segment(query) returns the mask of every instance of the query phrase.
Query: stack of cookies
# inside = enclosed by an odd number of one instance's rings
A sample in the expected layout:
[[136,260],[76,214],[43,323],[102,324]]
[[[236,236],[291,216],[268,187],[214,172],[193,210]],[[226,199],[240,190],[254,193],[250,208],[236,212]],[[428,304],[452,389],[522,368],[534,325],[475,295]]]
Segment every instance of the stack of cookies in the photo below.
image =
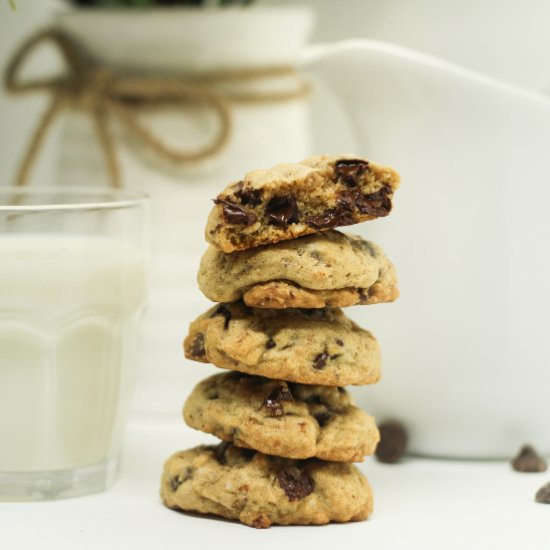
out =
[[366,519],[372,513],[372,494],[367,481],[354,464],[373,452],[380,437],[373,419],[355,406],[344,386],[376,383],[380,376],[380,350],[374,337],[345,316],[340,307],[392,301],[399,296],[394,268],[378,246],[361,238],[341,233],[333,228],[389,215],[399,176],[394,170],[357,157],[321,157],[252,172],[226,188],[217,198],[207,224],[206,237],[211,244],[202,259],[198,278],[201,291],[217,304],[193,322],[184,343],[185,357],[229,370],[200,381],[186,401],[183,413],[187,425],[216,436],[223,441],[215,446],[202,446],[174,454],[165,464],[160,495],[169,508],[220,515],[256,527],[267,527],[273,524],[319,524]]

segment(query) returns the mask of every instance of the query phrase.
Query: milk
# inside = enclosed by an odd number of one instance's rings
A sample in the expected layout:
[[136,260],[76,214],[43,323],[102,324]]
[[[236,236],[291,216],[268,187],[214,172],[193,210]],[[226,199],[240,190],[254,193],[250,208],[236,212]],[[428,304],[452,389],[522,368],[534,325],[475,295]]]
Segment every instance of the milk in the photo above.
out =
[[138,361],[136,350],[137,327],[146,292],[146,259],[122,242],[107,238],[70,236],[40,236],[32,235],[0,235],[0,472],[34,472],[72,469],[107,462],[117,457],[122,426]]

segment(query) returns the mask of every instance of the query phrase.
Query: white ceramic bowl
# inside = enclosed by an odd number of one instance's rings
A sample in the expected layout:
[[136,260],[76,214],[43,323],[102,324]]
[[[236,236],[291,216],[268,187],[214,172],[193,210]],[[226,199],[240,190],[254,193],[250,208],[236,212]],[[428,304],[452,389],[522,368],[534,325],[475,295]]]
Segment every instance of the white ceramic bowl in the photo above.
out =
[[377,386],[356,390],[360,404],[382,419],[387,416],[399,417],[410,427],[411,452],[439,456],[479,458],[509,457],[526,440],[543,451],[550,452],[548,391],[550,387],[550,283],[550,160],[550,100],[544,96],[513,87],[418,53],[388,44],[362,41],[315,47],[306,53],[303,67],[316,80],[318,91],[314,115],[317,152],[351,150],[381,162],[394,165],[402,174],[402,187],[396,195],[394,211],[390,217],[350,229],[381,243],[398,268],[402,296],[395,304],[349,309],[350,315],[377,335],[382,346],[384,361],[382,382]]

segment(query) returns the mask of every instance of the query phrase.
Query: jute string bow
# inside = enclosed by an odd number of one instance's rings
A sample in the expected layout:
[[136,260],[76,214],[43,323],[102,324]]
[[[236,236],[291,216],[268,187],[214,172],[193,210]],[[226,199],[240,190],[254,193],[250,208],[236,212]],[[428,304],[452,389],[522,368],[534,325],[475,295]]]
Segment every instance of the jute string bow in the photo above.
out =
[[[25,185],[48,130],[58,115],[66,109],[75,109],[87,112],[92,120],[99,143],[104,154],[112,185],[122,187],[121,173],[109,124],[110,119],[116,119],[131,135],[160,157],[176,163],[193,163],[214,155],[228,143],[232,129],[231,104],[249,104],[284,101],[303,97],[309,93],[309,87],[291,66],[213,72],[185,78],[157,76],[133,76],[119,75],[96,63],[73,38],[55,29],[46,29],[32,36],[16,51],[8,65],[4,78],[6,89],[13,94],[48,92],[52,100],[38,123],[16,175],[16,185]],[[139,111],[167,108],[175,105],[195,106],[210,109],[218,118],[217,132],[209,144],[192,151],[179,150],[170,146],[138,120]],[[59,51],[66,65],[66,74],[58,78],[24,80],[20,78],[20,72],[30,54],[39,46],[51,42]],[[296,83],[292,90],[269,92],[229,91],[226,85],[248,83],[272,77],[293,77]]]

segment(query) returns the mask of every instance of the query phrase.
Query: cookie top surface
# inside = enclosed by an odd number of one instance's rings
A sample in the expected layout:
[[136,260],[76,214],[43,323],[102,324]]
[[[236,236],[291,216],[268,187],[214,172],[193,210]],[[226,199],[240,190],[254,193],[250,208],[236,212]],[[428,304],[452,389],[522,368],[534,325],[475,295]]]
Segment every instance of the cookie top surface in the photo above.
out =
[[296,384],[233,372],[214,375],[199,383],[186,401],[183,412],[186,423],[192,427],[215,435],[240,447],[251,448],[266,454],[301,459],[313,457],[331,461],[362,461],[364,456],[372,454],[380,437],[373,419],[354,405],[348,392],[342,388],[324,386]]
[[264,528],[274,524],[325,524],[332,521],[341,522],[364,520],[372,513],[372,494],[368,482],[353,464],[326,462],[314,459],[298,461],[269,456],[257,452],[241,449],[226,443],[216,446],[203,446],[176,453],[167,460],[163,470],[160,493],[164,503],[170,508],[222,516],[231,519],[236,519],[250,526]]
[[336,156],[318,156],[296,163],[281,164],[267,170],[258,170],[248,173],[242,180],[232,183],[218,195],[206,226],[206,240],[224,252],[231,252],[291,239],[336,227],[350,225],[388,215],[391,211],[393,193],[398,188],[400,177],[391,167],[379,165],[366,159],[346,155]]
[[216,305],[191,323],[184,345],[186,358],[204,362],[210,362],[219,367],[255,375],[301,383],[337,386],[368,384],[378,382],[380,375],[380,352],[378,344],[372,334],[357,325],[336,308],[302,310],[298,309],[282,309],[278,310],[249,308],[241,302]]
[[[330,230],[290,240],[229,254],[224,253],[211,245],[201,259],[198,277],[199,286],[206,297],[217,302],[231,302],[243,298],[246,304],[253,307],[283,308],[288,307],[325,307],[345,292],[354,298],[344,305],[373,302],[375,295],[379,298],[373,303],[396,298],[398,293],[394,267],[378,246],[357,236],[347,235],[334,230]],[[374,293],[369,292],[372,286]]]

